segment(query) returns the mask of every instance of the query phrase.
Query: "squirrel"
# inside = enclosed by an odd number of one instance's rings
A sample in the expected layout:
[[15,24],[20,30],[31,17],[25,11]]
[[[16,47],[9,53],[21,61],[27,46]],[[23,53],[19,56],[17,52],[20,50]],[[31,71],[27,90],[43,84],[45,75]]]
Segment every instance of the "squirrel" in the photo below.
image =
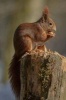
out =
[[16,30],[14,36],[13,41],[14,45],[15,53],[10,64],[9,71],[9,75],[10,81],[13,91],[14,92],[16,97],[19,97],[20,95],[20,90],[21,86],[20,79],[20,59],[27,51],[28,53],[31,52],[33,49],[34,51],[36,47],[39,49],[43,48],[44,44],[44,42],[45,42],[51,38],[55,36],[54,30],[55,31],[56,31],[56,27],[55,23],[49,16],[49,11],[47,7],[45,7],[45,9],[43,11],[41,18],[37,21],[33,23],[24,23],[19,25]]

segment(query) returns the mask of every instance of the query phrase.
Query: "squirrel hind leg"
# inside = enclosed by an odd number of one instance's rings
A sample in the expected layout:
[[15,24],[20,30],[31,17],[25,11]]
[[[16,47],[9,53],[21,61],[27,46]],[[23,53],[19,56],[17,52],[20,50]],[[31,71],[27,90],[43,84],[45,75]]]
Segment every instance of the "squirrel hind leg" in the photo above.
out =
[[28,36],[24,35],[26,36],[23,36],[23,45],[22,43],[23,47],[22,45],[24,52],[25,50],[25,54],[29,54],[33,49],[33,43],[32,39]]

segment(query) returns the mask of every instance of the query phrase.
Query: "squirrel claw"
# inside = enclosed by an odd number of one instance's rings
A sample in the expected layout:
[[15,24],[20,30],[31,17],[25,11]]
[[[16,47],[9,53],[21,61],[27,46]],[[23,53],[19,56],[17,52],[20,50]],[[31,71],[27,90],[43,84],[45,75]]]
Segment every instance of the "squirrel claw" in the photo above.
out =
[[21,57],[23,58],[28,55],[30,54],[27,52]]

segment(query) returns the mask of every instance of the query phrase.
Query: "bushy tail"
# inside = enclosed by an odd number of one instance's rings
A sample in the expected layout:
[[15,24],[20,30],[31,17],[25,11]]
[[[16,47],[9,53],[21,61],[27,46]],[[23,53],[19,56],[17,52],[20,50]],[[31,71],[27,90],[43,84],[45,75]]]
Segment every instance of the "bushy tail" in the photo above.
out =
[[20,86],[21,88],[20,79],[20,57],[18,57],[14,54],[13,58],[10,64],[9,73],[10,82],[12,87],[13,91],[18,98],[20,95]]

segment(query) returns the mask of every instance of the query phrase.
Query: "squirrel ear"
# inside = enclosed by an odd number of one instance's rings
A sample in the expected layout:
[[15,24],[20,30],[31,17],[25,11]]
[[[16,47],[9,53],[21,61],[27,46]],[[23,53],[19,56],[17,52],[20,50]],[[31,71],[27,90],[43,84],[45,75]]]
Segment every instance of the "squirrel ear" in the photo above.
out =
[[48,17],[49,11],[48,7],[45,7],[43,13],[43,17],[45,21],[46,21]]

